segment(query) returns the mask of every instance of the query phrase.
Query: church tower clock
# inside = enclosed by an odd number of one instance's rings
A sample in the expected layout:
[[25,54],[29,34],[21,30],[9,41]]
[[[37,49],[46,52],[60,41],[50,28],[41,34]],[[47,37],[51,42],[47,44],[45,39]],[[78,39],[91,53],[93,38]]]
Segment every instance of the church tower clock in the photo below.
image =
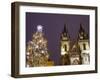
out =
[[90,61],[89,54],[89,37],[87,33],[85,31],[82,26],[82,24],[80,24],[80,27],[78,37],[78,44],[80,48],[81,52],[82,64],[89,64],[89,59]]

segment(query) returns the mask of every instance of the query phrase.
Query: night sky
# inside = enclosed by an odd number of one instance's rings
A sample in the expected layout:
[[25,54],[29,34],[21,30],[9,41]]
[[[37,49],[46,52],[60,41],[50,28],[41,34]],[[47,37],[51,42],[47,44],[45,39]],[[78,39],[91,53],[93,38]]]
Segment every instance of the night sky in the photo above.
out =
[[27,12],[26,15],[26,43],[31,40],[32,40],[32,34],[36,32],[37,28],[36,29],[37,25],[42,25],[43,27],[43,32],[48,41],[48,48],[50,55],[50,59],[53,60],[56,65],[59,65],[60,63],[60,37],[64,27],[64,24],[66,24],[66,27],[70,36],[71,40],[76,40],[78,31],[79,31],[80,25],[81,22],[82,26],[87,33],[89,34],[89,15],[78,15],[62,14],[53,14],[49,13],[51,14],[47,13],[31,13]]

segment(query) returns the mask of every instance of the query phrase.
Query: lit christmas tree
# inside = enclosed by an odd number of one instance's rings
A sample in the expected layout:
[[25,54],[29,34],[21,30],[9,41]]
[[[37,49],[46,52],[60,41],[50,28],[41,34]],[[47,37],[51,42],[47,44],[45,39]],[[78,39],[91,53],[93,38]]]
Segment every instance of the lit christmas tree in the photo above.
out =
[[32,39],[32,40],[28,42],[27,47],[27,55],[26,59],[27,63],[27,67],[31,67],[42,66],[47,66],[47,64],[49,57],[47,46],[47,41],[45,37],[44,36],[43,32],[43,28],[40,24],[39,26],[38,24],[36,33],[33,34]]

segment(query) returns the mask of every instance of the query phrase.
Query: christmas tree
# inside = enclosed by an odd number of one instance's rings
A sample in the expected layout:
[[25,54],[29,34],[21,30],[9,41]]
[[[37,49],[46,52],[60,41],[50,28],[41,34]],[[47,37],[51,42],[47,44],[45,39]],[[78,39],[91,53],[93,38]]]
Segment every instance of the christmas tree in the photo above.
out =
[[43,29],[44,28],[40,25],[37,26],[37,31],[33,34],[32,39],[32,40],[28,42],[27,47],[27,51],[26,49],[27,53],[26,51],[27,55],[26,60],[27,62],[27,64],[26,62],[27,66],[31,67],[42,66],[46,66],[48,61],[49,57],[47,46],[47,40],[44,36]]

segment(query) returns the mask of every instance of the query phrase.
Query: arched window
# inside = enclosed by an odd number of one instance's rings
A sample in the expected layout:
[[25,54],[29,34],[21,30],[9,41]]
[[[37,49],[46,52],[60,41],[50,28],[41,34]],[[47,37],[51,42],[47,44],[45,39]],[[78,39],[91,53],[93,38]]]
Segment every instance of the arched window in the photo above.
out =
[[86,44],[83,44],[83,49],[86,50]]
[[76,59],[75,59],[72,64],[75,65],[79,64],[79,61]]
[[67,46],[68,45],[64,44],[64,50],[67,51]]

